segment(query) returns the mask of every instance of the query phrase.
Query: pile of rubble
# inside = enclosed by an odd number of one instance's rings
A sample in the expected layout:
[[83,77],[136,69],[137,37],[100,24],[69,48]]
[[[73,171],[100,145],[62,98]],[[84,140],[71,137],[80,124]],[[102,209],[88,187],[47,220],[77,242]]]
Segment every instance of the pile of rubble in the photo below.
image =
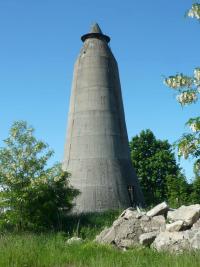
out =
[[172,252],[181,252],[185,250],[189,250],[200,249],[200,205],[198,204],[187,206],[182,206],[179,208],[174,210],[169,208],[165,201],[147,212],[141,212],[138,208],[138,210],[131,208],[126,209],[113,224],[110,228],[105,229],[96,237],[96,241],[100,243],[112,244],[120,248],[128,248],[139,245],[150,246],[159,251],[164,250]]

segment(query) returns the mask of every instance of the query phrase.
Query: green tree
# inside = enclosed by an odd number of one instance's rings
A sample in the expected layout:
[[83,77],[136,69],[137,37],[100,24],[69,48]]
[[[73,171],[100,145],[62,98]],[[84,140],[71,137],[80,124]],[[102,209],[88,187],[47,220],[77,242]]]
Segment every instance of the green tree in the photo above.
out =
[[[182,106],[193,104],[197,102],[199,97],[200,91],[200,67],[195,68],[192,76],[185,75],[181,73],[164,78],[164,83],[169,87],[176,91],[177,95],[177,99],[178,103]],[[176,143],[178,149],[178,153],[180,157],[184,157],[186,159],[190,157],[195,159],[194,168],[195,173],[197,177],[200,176],[200,116],[193,118],[189,119],[186,124],[190,129],[190,132],[184,134]],[[200,3],[194,3],[191,8],[186,15],[190,17],[195,18],[200,21]]]
[[180,172],[177,176],[171,175],[167,176],[166,179],[166,183],[167,201],[170,205],[171,207],[176,208],[184,204],[191,204],[192,202],[192,198],[191,194],[192,194],[193,185],[192,184],[188,184],[186,179],[184,175]]
[[147,205],[153,205],[165,200],[169,202],[170,205],[176,206],[179,202],[182,203],[186,202],[187,190],[187,183],[179,167],[176,162],[175,156],[168,141],[163,141],[156,139],[156,138],[151,130],[143,130],[140,134],[133,137],[130,143],[131,157],[133,165],[139,178],[140,182],[144,195]]
[[191,194],[192,202],[195,204],[199,204],[200,202],[200,176],[196,176],[192,184],[192,190]]
[[[186,159],[190,158],[194,159],[194,167],[193,167],[195,175],[195,179],[193,183],[192,201],[195,202],[200,203],[200,116],[191,118],[186,122],[186,126],[190,127],[190,132],[184,133],[180,139],[176,143],[177,148],[179,157],[182,157]],[[198,102],[200,91],[200,67],[195,68],[192,76],[185,75],[181,73],[164,78],[164,83],[169,87],[173,89],[177,94],[177,100],[181,106],[184,106],[196,103]],[[197,19],[200,22],[200,4],[195,2],[186,14],[186,16]]]
[[5,141],[5,147],[0,148],[0,184],[1,188],[0,201],[0,207],[5,211],[1,213],[1,223],[14,226],[19,230],[32,229],[54,229],[61,226],[62,220],[62,215],[65,209],[69,210],[72,206],[72,199],[77,195],[77,191],[69,186],[68,182],[69,174],[66,172],[62,171],[60,164],[55,164],[53,167],[47,168],[48,159],[53,155],[53,151],[48,148],[48,145],[41,141],[38,141],[34,136],[34,129],[26,124],[24,121],[18,121],[13,124],[10,130],[9,136]]

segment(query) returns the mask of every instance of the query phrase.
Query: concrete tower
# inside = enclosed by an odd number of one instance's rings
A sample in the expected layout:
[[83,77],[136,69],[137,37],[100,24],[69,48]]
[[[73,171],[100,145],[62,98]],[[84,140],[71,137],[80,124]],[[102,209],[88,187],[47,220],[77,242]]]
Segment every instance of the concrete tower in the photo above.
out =
[[68,121],[67,137],[64,156],[63,169],[71,173],[71,184],[76,188],[80,190],[80,195],[76,198],[74,212],[80,213],[85,212],[102,211],[110,209],[122,208],[126,208],[130,206],[134,203],[138,205],[143,205],[143,198],[135,172],[131,164],[127,132],[126,128],[119,76],[117,63],[108,44],[110,40],[109,36],[104,35],[98,25],[94,24],[89,34],[82,35],[83,46],[75,64]]

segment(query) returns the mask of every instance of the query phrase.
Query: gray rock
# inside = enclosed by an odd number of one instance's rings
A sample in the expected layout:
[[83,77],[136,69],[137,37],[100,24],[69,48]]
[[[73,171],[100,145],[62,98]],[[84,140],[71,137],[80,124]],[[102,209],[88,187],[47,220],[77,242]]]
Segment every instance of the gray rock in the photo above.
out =
[[153,227],[151,227],[155,230],[165,231],[166,227],[166,223],[165,218],[163,215],[160,215],[152,217],[151,222],[152,220]]
[[130,211],[134,211],[136,210],[132,207],[130,207],[126,209],[120,214],[119,218],[120,217],[125,217],[123,216],[127,213],[126,212],[130,210]]
[[141,221],[145,221],[143,222],[147,221],[146,222],[151,220],[151,218],[149,216],[145,215],[140,217]]
[[197,248],[199,251],[200,247],[200,230],[195,233],[194,234],[194,235],[189,241],[192,249],[196,250]]
[[190,244],[188,239],[184,237],[184,232],[171,232],[165,231],[167,232],[162,232],[157,236],[152,244],[152,247],[156,249],[158,251],[167,251],[171,252],[180,253],[186,250],[189,250],[190,248]]
[[200,249],[200,229],[199,229],[195,228],[197,229],[192,229],[184,231],[184,235],[187,240],[188,240],[190,244],[190,248],[193,250]]
[[73,237],[69,239],[68,239],[66,243],[68,244],[81,243],[83,242],[82,238],[77,237]]
[[120,225],[126,218],[121,218],[120,216],[118,219],[113,222],[113,226],[116,227]]
[[194,223],[192,227],[192,229],[200,229],[200,219]]
[[142,232],[139,219],[132,218],[128,220],[124,220],[116,229],[116,236],[114,241],[115,243],[118,247],[124,247],[124,241],[122,240],[127,240],[127,239],[131,240],[131,246],[136,245],[139,243],[139,236]]
[[95,241],[99,243],[103,243],[104,238],[109,231],[110,229],[106,227],[100,234],[96,236]]
[[158,232],[154,231],[156,232],[145,233],[140,235],[139,239],[139,243],[142,245],[148,246],[152,244],[151,243],[155,240],[156,236],[160,233]]
[[181,220],[184,222],[184,226],[188,226],[189,227],[193,225],[200,217],[200,206],[199,204],[195,204],[195,205],[186,206],[182,206],[176,210],[174,211],[169,211],[167,215],[168,220],[172,222],[176,221]]
[[115,227],[110,227],[112,228],[105,229],[96,237],[95,241],[99,243],[110,244],[114,242],[116,234]]
[[[144,213],[131,209],[125,210],[113,224],[110,228],[104,229],[96,238],[97,242],[109,244],[113,244],[119,248],[124,249],[140,245],[150,246],[159,251],[164,250],[171,252],[180,253],[186,250],[193,250],[200,249],[200,218],[199,220],[200,205],[193,205],[189,206],[183,206],[176,210],[168,211],[168,219],[174,222],[167,224],[164,216],[160,215],[148,216]],[[186,229],[193,224],[192,229],[186,230]],[[164,207],[167,206],[163,204],[162,212],[164,212]]]
[[165,214],[168,209],[168,206],[166,202],[163,202],[159,204],[146,213],[147,216],[152,217],[157,215],[161,215]]
[[200,249],[200,229],[198,229],[190,230],[192,229],[184,231],[178,232],[163,232],[158,235],[152,244],[152,247],[159,251],[164,250],[172,252],[180,253],[186,250],[188,251],[191,250],[195,250]]
[[177,220],[179,221],[176,221],[170,224],[166,224],[166,230],[170,232],[172,232],[176,231],[176,232],[180,231],[183,226],[183,223],[185,223],[181,220]]
[[136,219],[139,219],[146,215],[146,213],[145,212],[141,212],[136,215]]
[[154,221],[162,225],[166,223],[165,217],[163,215],[160,215],[152,217],[152,221]]
[[102,243],[111,244],[115,244],[116,246],[121,248],[126,247],[130,247],[139,245],[140,241],[139,242],[139,237],[144,233],[156,232],[159,233],[164,226],[164,230],[165,228],[165,220],[163,216],[148,217],[148,216],[140,214],[140,216],[138,216],[139,212],[135,211],[126,210],[125,212],[120,215],[120,216],[113,224],[109,229],[104,229],[104,230],[100,235],[96,237],[96,241]]
[[165,220],[164,216],[160,215],[158,216],[153,217],[143,216],[140,220],[140,224],[142,229],[144,233],[148,233],[154,231],[164,231],[165,229]]
[[119,217],[120,218],[128,219],[131,218],[136,218],[136,216],[140,215],[137,211],[132,208],[129,208],[125,210]]

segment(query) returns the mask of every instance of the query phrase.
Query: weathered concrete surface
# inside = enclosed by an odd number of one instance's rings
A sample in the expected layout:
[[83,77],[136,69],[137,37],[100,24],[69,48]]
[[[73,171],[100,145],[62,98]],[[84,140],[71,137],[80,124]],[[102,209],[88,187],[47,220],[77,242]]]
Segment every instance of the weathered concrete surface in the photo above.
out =
[[141,217],[142,215],[142,214],[137,212],[137,211],[132,208],[129,208],[124,211],[122,213],[119,217],[119,218],[128,219],[133,218],[139,216],[137,217]]
[[156,249],[157,251],[161,251],[163,250],[178,253],[182,252],[185,250],[189,250],[190,248],[190,244],[188,239],[186,238],[185,237],[185,233],[183,232],[171,232],[165,231],[167,232],[162,232],[157,236],[152,244],[152,247]]
[[149,217],[144,214],[138,213],[136,210],[134,211],[128,209],[120,215],[118,219],[114,221],[112,226],[109,228],[104,230],[96,237],[96,241],[100,243],[110,244],[114,244],[120,248],[128,248],[134,246],[138,246],[139,244],[148,245],[153,242],[156,236],[160,232],[165,230],[165,218],[162,216]]
[[147,216],[151,217],[162,214],[165,214],[168,209],[168,206],[166,202],[163,202],[159,204],[147,212]]
[[[102,243],[112,244],[116,246],[121,249],[126,249],[133,246],[143,245],[144,246],[151,246],[157,250],[160,251],[164,250],[172,252],[179,253],[186,251],[193,250],[200,250],[200,219],[196,221],[197,218],[195,214],[198,210],[198,205],[192,205],[188,206],[185,206],[173,211],[173,212],[177,211],[176,216],[173,217],[174,219],[178,217],[179,218],[184,216],[184,220],[178,220],[170,224],[166,224],[165,216],[159,215],[151,217],[146,215],[149,212],[141,212],[129,208],[124,211],[113,223],[111,227],[104,230],[96,237],[96,241]],[[170,207],[168,213],[171,213]],[[183,209],[185,212],[184,214]]]
[[179,221],[172,222],[174,223],[166,224],[166,230],[170,232],[173,232],[180,231],[183,226],[183,223],[185,223],[181,220],[177,220]]
[[136,175],[131,163],[129,147],[124,113],[120,83],[117,63],[108,44],[109,39],[104,36],[96,24],[90,34],[85,35],[83,39],[84,43],[75,65],[69,111],[67,136],[64,156],[63,169],[71,173],[71,185],[80,190],[81,194],[75,200],[76,205],[73,211],[78,213],[85,212],[102,211],[110,209],[122,208],[126,208],[130,206],[130,201],[127,189],[128,185],[134,186],[134,199],[137,205],[143,205],[143,198]]
[[169,211],[167,215],[168,220],[172,222],[179,220],[182,220],[184,224],[184,226],[192,226],[200,217],[200,206],[199,204],[195,204],[195,205],[186,206],[182,206],[176,210],[174,211]]
[[198,220],[193,224],[192,229],[200,229],[200,219]]
[[185,251],[200,250],[200,229],[191,229],[189,230],[177,232],[173,232],[165,231],[167,232],[162,232],[158,235],[157,236],[152,244],[152,247],[159,251],[164,250],[172,252],[181,253]]
[[139,236],[139,241],[141,245],[149,246],[155,239],[158,234],[158,232],[151,232],[149,233],[145,233]]

